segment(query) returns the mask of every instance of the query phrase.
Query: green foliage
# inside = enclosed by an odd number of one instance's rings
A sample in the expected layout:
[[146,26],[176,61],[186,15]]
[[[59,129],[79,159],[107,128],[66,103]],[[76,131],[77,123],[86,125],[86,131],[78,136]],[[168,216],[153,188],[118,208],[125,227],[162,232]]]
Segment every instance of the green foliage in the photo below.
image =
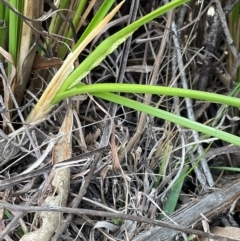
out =
[[[177,202],[179,198],[183,183],[185,179],[186,174],[188,170],[188,168],[187,166],[183,168],[178,178],[171,188],[168,195],[167,200],[164,205],[163,210],[166,215],[170,215],[174,212],[176,208]],[[161,214],[158,219],[161,220],[165,217],[163,214]]]
[[93,31],[106,15],[111,7],[115,1],[116,0],[105,0],[93,18],[82,35],[81,36],[76,45],[74,46],[73,51],[77,48],[88,35]]
[[175,0],[159,8],[136,21],[109,37],[99,44],[95,50],[90,54],[87,57],[66,79],[58,92],[59,93],[63,92],[72,88],[80,82],[91,70],[97,66],[110,54],[121,44],[132,34],[140,27],[157,17],[188,1],[186,0]]
[[[76,28],[81,18],[87,2],[86,0],[81,0],[77,2],[77,9],[74,9],[74,14],[72,22],[73,22],[73,26]],[[63,58],[65,58],[64,57],[66,53],[67,49],[66,45],[63,45],[59,52],[58,57]],[[66,37],[71,39],[73,37],[73,33],[71,28],[69,28],[67,32]],[[67,6],[67,3],[69,3],[69,0],[66,0],[62,1],[64,4],[64,6]],[[69,44],[69,41],[67,40],[64,42],[67,44]]]
[[190,120],[144,104],[110,93],[111,92],[137,93],[154,94],[160,94],[170,96],[174,96],[185,97],[204,100],[221,103],[225,105],[230,105],[238,107],[240,106],[240,102],[238,98],[228,96],[218,95],[212,93],[167,87],[140,85],[114,84],[95,84],[87,86],[79,83],[93,68],[99,65],[104,58],[117,48],[120,44],[124,42],[128,36],[138,29],[142,25],[147,23],[158,16],[186,2],[184,1],[177,0],[163,6],[133,23],[125,28],[116,33],[105,40],[68,76],[51,102],[52,106],[61,100],[68,97],[81,94],[88,93],[100,98],[122,105],[127,106],[131,108],[163,119],[206,134],[212,136],[216,137],[233,144],[240,145],[240,138],[223,131]]
[[[1,23],[0,32],[0,45],[3,49],[8,51],[11,55],[13,59],[14,64],[16,65],[17,63],[18,53],[20,41],[21,29],[22,22],[21,22],[19,17],[1,2],[0,3],[0,25]],[[22,13],[23,9],[23,1],[15,0],[10,0],[9,2],[15,9],[21,13]],[[10,63],[8,66],[8,75],[10,74],[12,65]],[[2,56],[1,57],[3,60]]]
[[191,120],[148,105],[108,92],[142,93],[163,94],[169,96],[178,96],[201,99],[219,103],[226,104],[234,106],[240,106],[240,101],[238,98],[199,91],[168,87],[156,86],[139,85],[125,84],[99,84],[87,85],[79,84],[76,88],[56,95],[56,99],[53,100],[53,104],[54,104],[61,100],[61,99],[79,94],[89,93],[95,96],[118,104],[123,105],[136,110],[141,111],[145,113],[180,125],[206,134],[220,139],[233,144],[240,146],[240,139],[239,137],[206,125]]
[[214,166],[210,168],[213,169],[226,171],[239,172],[240,172],[240,168],[230,167],[218,166]]

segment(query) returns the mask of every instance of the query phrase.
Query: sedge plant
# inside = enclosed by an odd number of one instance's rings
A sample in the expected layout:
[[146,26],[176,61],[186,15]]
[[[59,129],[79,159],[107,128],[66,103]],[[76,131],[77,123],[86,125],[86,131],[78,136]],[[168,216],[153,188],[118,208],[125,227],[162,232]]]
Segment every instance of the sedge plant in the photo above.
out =
[[[73,51],[78,46],[106,15],[113,4],[114,4],[115,0],[104,1],[97,12],[94,16],[89,24],[88,24],[86,29],[79,39],[75,45],[69,40],[77,38],[75,33],[79,31],[88,15],[93,8],[96,4],[97,0],[90,1],[87,6],[87,0],[75,1],[63,0],[56,2],[56,6],[59,10],[63,10],[64,16],[58,12],[54,14],[49,27],[49,33],[56,36],[61,35],[62,41],[60,41],[61,44],[57,53],[57,57],[64,59],[68,50],[67,46],[71,45]],[[45,41],[45,47],[53,45],[55,40],[50,38]],[[69,25],[70,19],[72,19],[72,22],[70,26]]]
[[53,107],[55,105],[66,98],[87,93],[99,98],[140,111],[145,113],[206,134],[223,140],[230,143],[240,146],[240,138],[236,136],[209,126],[199,123],[151,106],[127,98],[114,93],[122,92],[123,93],[137,93],[154,94],[170,96],[189,97],[187,98],[199,99],[231,106],[240,107],[240,101],[238,98],[205,92],[185,89],[159,86],[154,86],[134,84],[119,84],[115,83],[86,85],[81,82],[86,75],[94,68],[99,65],[104,58],[111,53],[131,35],[140,27],[157,17],[187,2],[187,0],[174,0],[167,4],[144,16],[101,42],[92,53],[88,55],[85,59],[77,68],[73,69],[73,65],[74,61],[87,45],[104,27],[111,19],[122,5],[124,1],[119,4],[105,17],[100,21],[101,17],[92,25],[92,29],[84,36],[68,56],[61,67],[55,75],[43,94],[30,114],[27,119],[27,124],[36,124],[44,120]]
[[[38,27],[35,26],[40,24],[35,20],[39,17],[41,6],[41,1],[37,1],[27,0],[23,1],[13,0],[0,0],[0,25],[1,23],[0,32],[0,47],[1,49],[0,54],[0,58],[3,62],[7,61],[7,73],[8,81],[11,87],[15,97],[19,105],[21,104],[25,91],[29,77],[32,67],[33,60],[35,55],[36,44],[36,40],[40,34],[37,33]],[[12,109],[13,105],[12,101],[8,94],[4,94],[4,102],[8,105],[8,109]],[[35,29],[35,39],[32,38],[33,33],[33,29]],[[35,19],[34,22],[30,20]],[[26,21],[22,21],[23,18]]]
[[162,220],[166,215],[170,215],[175,211],[177,204],[182,188],[184,181],[188,171],[189,166],[184,166],[179,176],[176,181],[171,188],[169,192],[168,198],[163,207],[163,211],[165,215],[161,214],[159,215],[158,220]]

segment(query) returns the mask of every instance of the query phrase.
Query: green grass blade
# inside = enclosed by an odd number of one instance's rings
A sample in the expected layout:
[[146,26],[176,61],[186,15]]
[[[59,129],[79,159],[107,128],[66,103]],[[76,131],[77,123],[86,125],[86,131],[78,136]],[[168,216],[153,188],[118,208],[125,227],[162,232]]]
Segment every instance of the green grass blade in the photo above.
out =
[[164,154],[162,158],[160,159],[162,160],[158,160],[159,164],[159,170],[157,178],[154,184],[154,188],[157,188],[160,183],[160,182],[162,178],[165,173],[167,162],[169,160],[169,156],[171,152],[171,150],[170,143],[168,142],[165,147],[164,150]]
[[78,41],[76,45],[74,46],[73,51],[75,50],[89,34],[100,22],[106,15],[109,10],[115,1],[116,0],[105,0],[93,18],[82,35],[81,34],[81,38]]
[[[180,193],[182,189],[182,186],[186,176],[188,169],[187,165],[185,168],[184,166],[180,174],[175,183],[170,190],[170,192],[166,202],[163,207],[163,211],[164,211],[166,215],[170,215],[175,211],[178,199],[179,199]],[[165,217],[162,213],[158,218],[158,220],[162,220]]]
[[135,31],[140,27],[149,22],[155,18],[171,10],[188,1],[189,0],[174,0],[167,4],[150,13],[131,24],[126,27],[108,38],[101,43],[68,77],[60,89],[58,93],[62,92],[69,89],[73,87],[83,79],[90,71],[101,63],[105,57],[111,53],[131,35]]
[[[49,31],[51,33],[57,34],[59,31],[64,20],[61,17],[58,13],[55,13],[52,18],[49,28],[48,32]],[[56,6],[57,7],[60,9],[66,9],[68,8],[68,4],[69,4],[71,3],[67,0],[62,0],[61,2],[60,0],[59,6],[60,7]],[[66,10],[62,13],[64,14],[66,11]]]
[[[9,14],[9,53],[11,54],[15,64],[16,64],[18,48],[19,38],[19,18],[14,12],[10,11]],[[10,0],[10,4],[18,10],[19,10],[19,1],[17,0]]]
[[234,167],[227,167],[221,166],[223,167],[219,166],[215,166],[211,167],[211,169],[224,170],[225,171],[240,172],[240,168]]
[[[0,46],[4,49],[6,49],[7,40],[8,28],[8,18],[9,10],[1,1],[0,3],[0,34]],[[4,61],[4,58],[1,54],[0,56],[0,60]]]
[[[75,10],[74,8],[74,11],[76,11],[73,18],[72,22],[74,27],[76,28],[77,25],[80,20],[86,5],[87,1],[85,0],[79,0],[77,5],[77,9]],[[59,56],[62,60],[66,54],[67,50],[67,47],[64,45],[63,45],[59,52],[58,58]],[[69,29],[66,36],[68,38],[72,38],[73,36],[72,30],[70,27]],[[69,44],[69,41],[67,40],[64,42],[67,44]]]
[[136,84],[120,84],[116,83],[112,84],[98,84],[88,85],[78,84],[77,87],[64,92],[58,93],[53,100],[51,104],[55,104],[61,100],[69,97],[77,95],[86,93],[109,92],[115,92],[134,93],[157,94],[169,96],[188,97],[188,98],[199,99],[213,102],[218,103],[229,105],[237,107],[240,107],[240,99],[234,97],[200,91],[169,87],[159,86],[142,85]]
[[5,12],[6,8],[4,4],[1,2],[0,3],[0,20],[3,20],[5,16]]
[[187,128],[195,130],[220,139],[229,143],[233,144],[237,146],[240,146],[240,137],[236,136],[220,130],[205,125],[177,115],[168,112],[163,110],[158,109],[136,101],[114,94],[105,92],[102,93],[92,93],[92,95],[108,101],[128,107],[138,111],[141,111],[145,113],[173,123],[178,124]]
[[240,11],[239,13],[240,9],[240,2],[238,2],[234,7],[232,11],[232,20],[235,28],[237,26],[240,16]]

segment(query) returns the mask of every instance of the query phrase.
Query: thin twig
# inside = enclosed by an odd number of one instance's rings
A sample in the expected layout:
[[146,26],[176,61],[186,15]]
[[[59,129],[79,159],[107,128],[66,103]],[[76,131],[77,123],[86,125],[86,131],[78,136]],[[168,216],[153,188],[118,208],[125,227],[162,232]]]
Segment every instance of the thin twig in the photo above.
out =
[[5,82],[7,87],[8,87],[9,93],[16,108],[20,119],[21,120],[27,135],[31,144],[34,149],[35,153],[38,159],[41,155],[39,149],[37,149],[35,144],[28,129],[25,124],[25,120],[20,109],[16,100],[13,93],[8,81],[7,78],[2,62],[0,60],[0,67],[2,74],[2,76]]
[[[132,38],[132,34],[126,41],[124,44],[122,52],[122,56],[120,65],[119,70],[117,81],[118,83],[122,83],[123,82],[128,59],[129,53],[131,46]],[[131,4],[131,6],[129,14],[130,18],[129,17],[128,25],[135,21],[136,20],[139,3],[139,0],[133,0]],[[112,118],[115,117],[118,105],[114,104],[110,104],[110,106]],[[124,156],[120,155],[119,159],[120,164],[122,160],[123,160]]]
[[[72,208],[57,206],[25,206],[13,205],[8,203],[0,202],[0,208],[5,208],[11,210],[25,212],[40,212],[47,211],[54,212],[52,211],[68,213],[74,215],[80,215],[78,216],[84,215],[115,218],[129,220],[145,223],[169,229],[186,233],[191,233],[196,235],[223,241],[227,238],[217,235],[196,230],[189,228],[185,228],[175,224],[171,224],[164,222],[151,219],[142,217],[124,214],[118,213],[113,213],[102,211],[92,210],[86,209]],[[230,241],[237,241],[237,240],[229,238],[228,239]]]
[[[179,29],[182,27],[187,8],[185,5],[183,5],[180,10],[178,15],[177,28]],[[175,47],[173,54],[173,56],[175,56],[172,61],[172,78],[173,80],[176,79],[177,67],[178,66],[177,63],[178,63],[177,58],[176,48]],[[195,165],[195,166],[194,170],[198,179],[200,183],[204,186],[206,185],[206,182],[202,173],[199,167]],[[179,106],[180,107],[179,97],[174,97],[174,104],[173,108],[178,116],[180,114]],[[187,143],[188,143],[188,138],[187,138],[185,133],[182,128],[179,127],[177,128],[180,128],[181,136],[185,137],[184,138],[184,142]],[[194,154],[191,152],[189,152],[188,155],[190,158],[190,160],[194,167],[194,161],[193,163],[194,158]],[[178,87],[178,85],[175,80],[174,87]],[[178,34],[178,37],[180,37],[180,31]],[[182,148],[187,148],[183,146],[182,144]]]
[[[94,174],[95,169],[98,162],[102,155],[102,154],[101,150],[95,157],[90,167],[90,170],[86,179],[83,186],[79,189],[79,192],[76,198],[74,199],[72,207],[75,208],[77,208],[86,192],[88,188]],[[60,237],[65,230],[69,227],[70,223],[74,216],[74,213],[69,213],[67,217],[61,225],[59,225],[54,236],[52,237],[51,241],[57,241],[61,238]],[[103,147],[107,145],[109,141],[109,130],[106,131],[108,132],[102,134],[104,135],[103,136],[100,145]],[[104,128],[106,129],[109,129],[108,126]],[[107,139],[106,137],[107,135]]]
[[[169,31],[172,19],[173,14],[171,10],[167,15],[167,21],[166,28],[164,32],[162,41],[156,59],[150,82],[150,85],[156,85],[156,84],[158,80],[159,71],[161,63],[162,63],[163,57],[162,57],[166,47],[167,41],[169,35]],[[143,131],[146,124],[146,118],[147,114],[142,113],[141,114],[138,126],[136,131],[133,137],[129,140],[127,145],[123,151],[119,158],[120,162],[124,159],[126,153],[128,153],[139,138]],[[144,100],[145,105],[146,104],[150,104],[149,103],[152,97],[152,95],[148,94],[146,94]]]
[[226,20],[225,13],[223,11],[221,4],[219,0],[215,0],[215,3],[217,8],[218,16],[220,20],[222,26],[222,30],[225,36],[225,38],[229,48],[230,48],[235,59],[237,58],[238,54],[238,52],[235,45],[230,33],[229,30]]
[[[9,233],[17,224],[20,218],[22,218],[25,213],[24,212],[24,211],[19,210],[16,214],[11,221],[4,229],[0,234],[0,241],[2,241],[5,237],[5,236],[9,234]],[[38,192],[36,192],[33,196],[23,207],[28,207],[28,205],[32,203],[34,201],[35,201],[38,195]]]
[[[178,39],[174,34],[173,36],[173,40],[176,50],[178,62],[179,69],[181,74],[181,77],[182,85],[184,89],[188,89],[188,86],[182,58],[180,50],[180,45]],[[214,184],[214,182],[212,178],[211,173],[208,166],[206,159],[204,157],[201,159],[201,163],[204,173],[206,176],[208,183],[210,186],[211,188]],[[187,98],[185,98],[188,118],[194,121],[196,121],[195,120],[192,103],[191,99]],[[194,130],[192,130],[193,137],[195,142],[197,142],[200,140],[198,132]],[[198,154],[200,156],[202,156],[203,151],[204,152],[203,148],[201,144],[199,144],[197,148]],[[173,20],[172,25],[172,29],[175,33],[177,36],[177,32],[175,23]],[[207,188],[206,187],[204,182],[200,184],[204,185],[203,186],[203,188]],[[199,181],[201,181],[204,179],[200,178],[199,177]]]

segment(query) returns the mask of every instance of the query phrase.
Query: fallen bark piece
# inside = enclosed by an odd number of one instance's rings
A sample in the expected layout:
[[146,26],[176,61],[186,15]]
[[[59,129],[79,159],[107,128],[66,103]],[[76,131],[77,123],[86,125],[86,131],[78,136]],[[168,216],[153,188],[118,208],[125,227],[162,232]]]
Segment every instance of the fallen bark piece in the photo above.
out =
[[[22,241],[46,241],[50,240],[56,229],[59,224],[59,220],[60,220],[62,215],[61,213],[53,212],[40,212],[39,215],[41,218],[41,227],[37,230],[26,234],[19,240]],[[48,205],[50,202],[51,204],[52,205],[59,205],[60,202],[61,204],[61,198],[59,195],[55,197],[50,196],[46,198],[44,204],[42,205]]]
[[[219,227],[215,226],[217,227],[210,228],[210,232],[213,234],[220,235],[218,236],[223,236],[228,238],[232,238],[240,240],[240,228],[234,227]],[[210,239],[204,238],[199,238],[199,241],[207,241]]]
[[[240,193],[240,179],[236,180],[227,185],[220,190],[213,193],[205,195],[203,198],[196,200],[190,203],[178,210],[172,215],[169,217],[173,220],[178,224],[183,227],[191,227],[199,223],[202,219],[202,214],[208,219],[224,211],[229,208],[232,203],[239,197]],[[174,238],[181,232],[159,227],[155,227],[143,233],[138,234],[132,241],[156,241],[154,240],[169,241],[174,240]],[[170,223],[169,219],[163,219],[164,222]]]
[[[70,182],[70,167],[66,167],[60,169],[55,172],[55,175],[51,183],[53,194],[45,199],[43,205],[54,206],[66,206],[69,192]],[[35,240],[40,241],[49,241],[53,235],[63,219],[63,214],[52,211],[47,212],[40,212],[39,215],[41,219],[41,226],[38,230],[25,234],[19,241],[31,241]],[[72,109],[69,107],[63,123],[59,132],[62,136],[55,145],[53,149],[52,162],[54,164],[62,162],[72,156],[71,139],[71,133],[73,121]]]

